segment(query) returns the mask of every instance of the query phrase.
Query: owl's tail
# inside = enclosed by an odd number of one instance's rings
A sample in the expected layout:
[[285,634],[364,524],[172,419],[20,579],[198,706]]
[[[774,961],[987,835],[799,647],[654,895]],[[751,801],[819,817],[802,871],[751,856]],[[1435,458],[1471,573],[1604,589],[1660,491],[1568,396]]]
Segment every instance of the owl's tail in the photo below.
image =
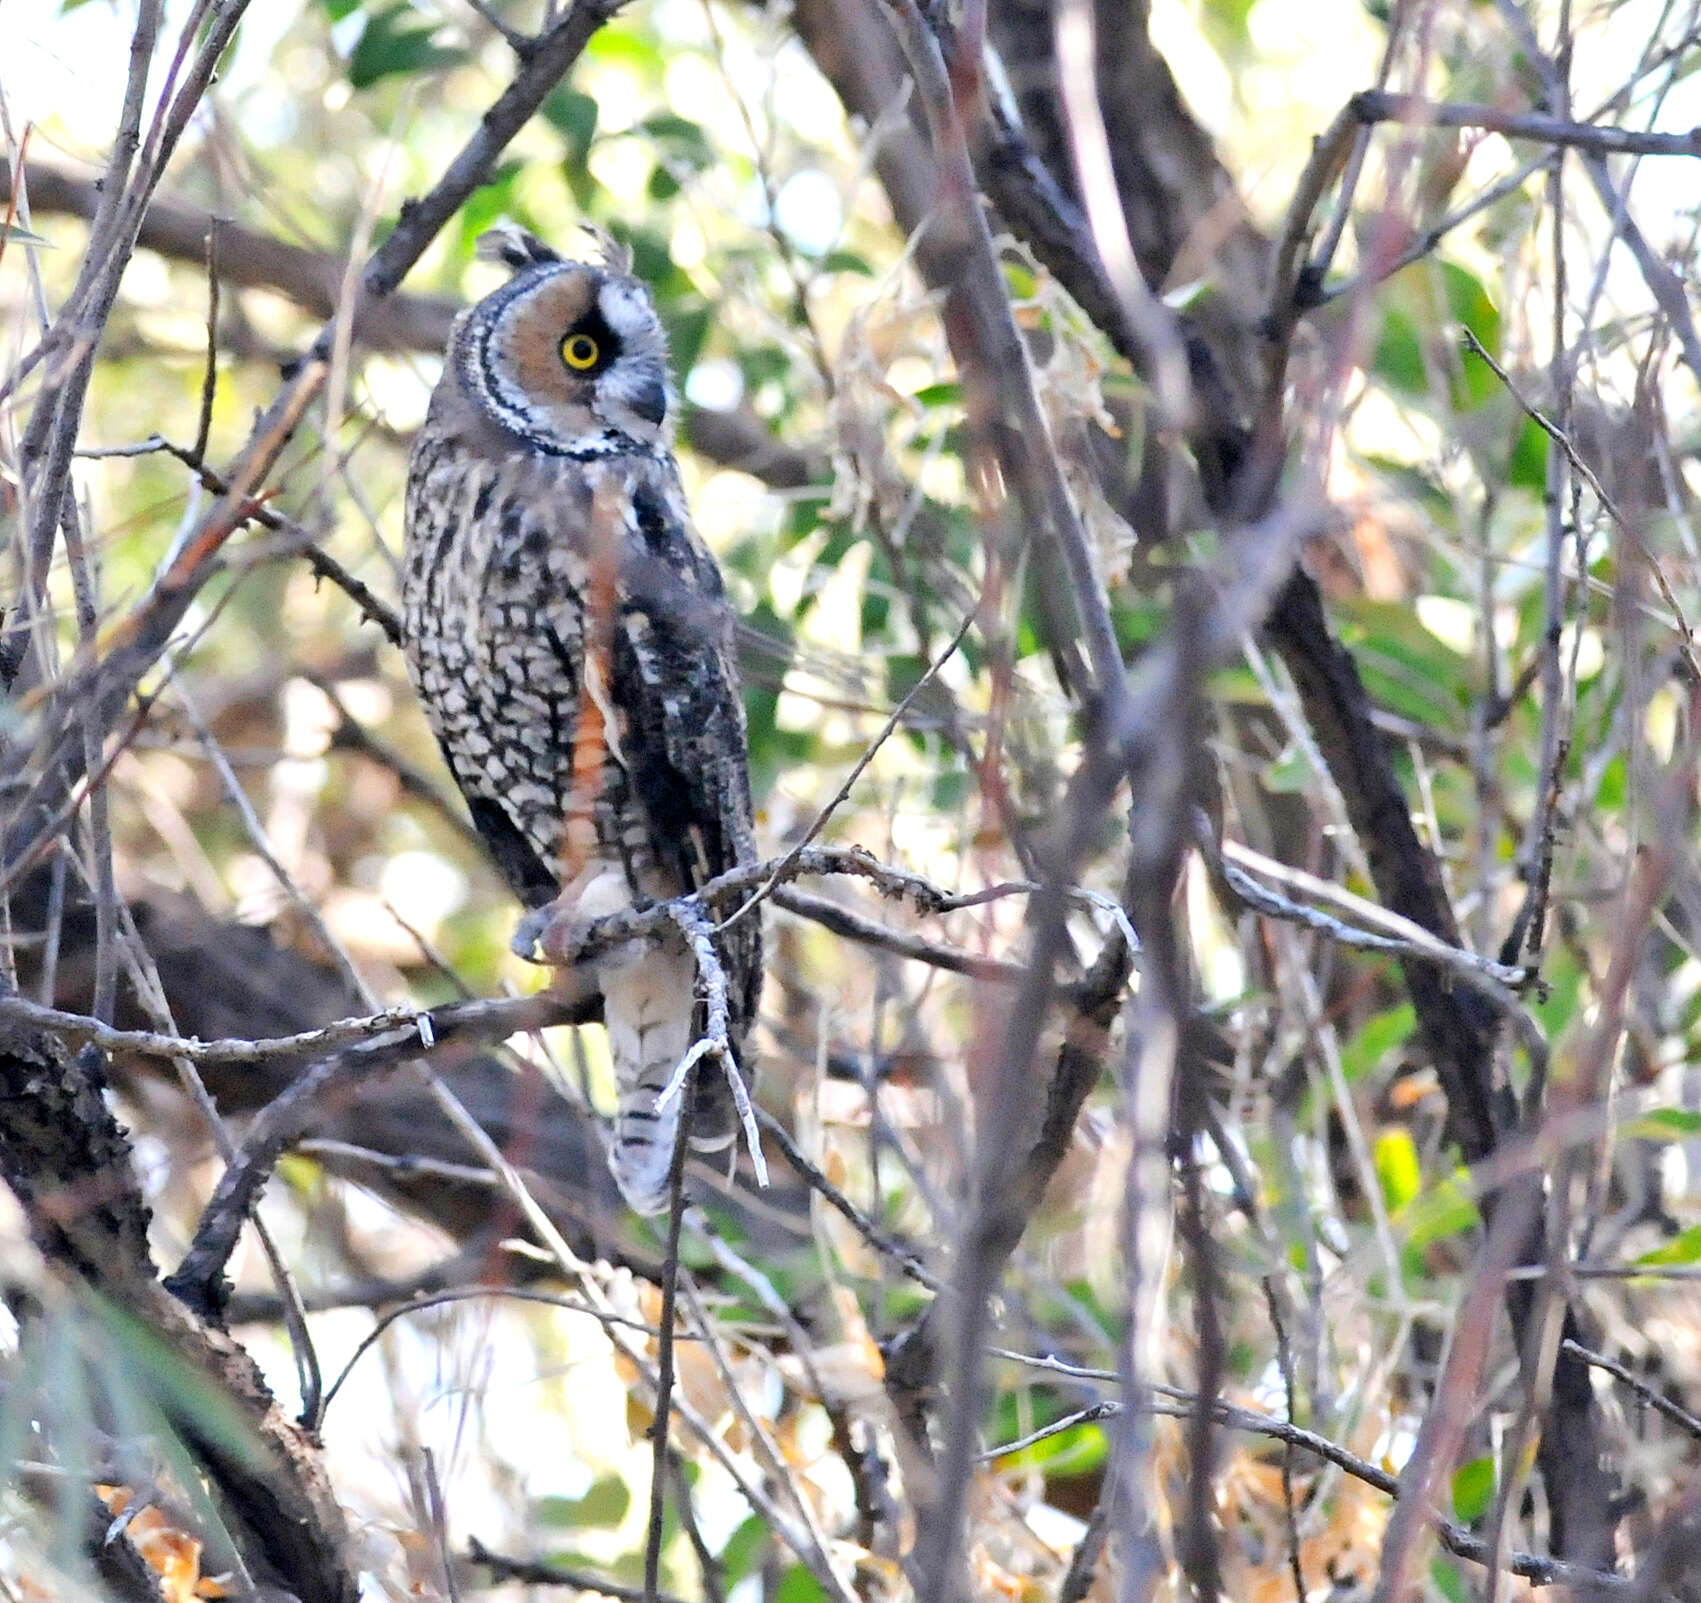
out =
[[[682,941],[672,937],[659,948],[649,948],[635,961],[606,960],[597,967],[618,1093],[610,1167],[630,1207],[643,1216],[665,1212],[669,1204],[669,1172],[685,1099],[679,1096],[658,1110],[658,1098],[697,1037],[696,966]],[[726,1148],[735,1133],[731,1102],[716,1062],[703,1062],[690,1139],[699,1151]]]

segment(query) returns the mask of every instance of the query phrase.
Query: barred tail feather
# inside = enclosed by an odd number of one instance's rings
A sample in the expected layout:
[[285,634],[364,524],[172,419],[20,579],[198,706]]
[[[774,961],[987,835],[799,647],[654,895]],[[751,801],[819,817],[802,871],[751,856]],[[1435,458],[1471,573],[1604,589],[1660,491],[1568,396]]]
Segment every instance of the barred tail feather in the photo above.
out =
[[[598,976],[619,1096],[609,1163],[622,1194],[637,1214],[654,1215],[666,1211],[669,1203],[669,1171],[685,1098],[677,1098],[658,1110],[659,1097],[697,1037],[696,963],[681,942],[672,941],[648,950],[636,961],[599,964]],[[731,1107],[716,1063],[707,1061],[700,1072],[712,1078],[699,1091],[691,1139],[698,1149],[723,1148],[732,1138]]]

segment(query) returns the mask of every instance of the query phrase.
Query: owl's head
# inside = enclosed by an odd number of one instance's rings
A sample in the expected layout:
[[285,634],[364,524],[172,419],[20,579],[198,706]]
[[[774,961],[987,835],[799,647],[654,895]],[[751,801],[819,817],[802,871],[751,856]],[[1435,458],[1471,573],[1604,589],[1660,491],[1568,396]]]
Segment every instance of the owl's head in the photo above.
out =
[[624,269],[629,265],[616,249],[604,249],[609,259],[600,265],[565,259],[532,235],[508,226],[483,236],[479,253],[515,269],[512,279],[461,316],[451,338],[448,357],[468,398],[496,423],[549,454],[580,458],[665,450],[669,442],[673,394],[664,332],[646,286]]

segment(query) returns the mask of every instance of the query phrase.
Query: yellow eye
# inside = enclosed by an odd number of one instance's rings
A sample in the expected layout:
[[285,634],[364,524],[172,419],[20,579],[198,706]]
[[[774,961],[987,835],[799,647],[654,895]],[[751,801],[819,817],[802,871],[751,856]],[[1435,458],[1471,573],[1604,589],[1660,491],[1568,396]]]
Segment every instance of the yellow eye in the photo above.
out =
[[600,358],[600,347],[596,339],[586,333],[578,332],[567,335],[561,347],[563,358],[570,368],[580,371],[585,371],[595,366]]

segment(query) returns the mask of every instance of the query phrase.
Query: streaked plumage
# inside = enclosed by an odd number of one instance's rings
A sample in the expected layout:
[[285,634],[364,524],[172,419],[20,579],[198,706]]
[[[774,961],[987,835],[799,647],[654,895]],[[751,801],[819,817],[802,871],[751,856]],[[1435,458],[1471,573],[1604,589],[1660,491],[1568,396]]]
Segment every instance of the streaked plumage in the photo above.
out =
[[[530,236],[506,229],[495,236],[494,254],[516,270],[513,279],[459,318],[409,469],[404,595],[409,673],[477,826],[518,897],[533,909],[561,893],[558,916],[583,923],[643,899],[669,899],[754,856],[745,728],[732,653],[732,619],[715,562],[692,527],[670,446],[671,389],[663,334],[645,287],[617,268],[565,261]],[[608,954],[595,964],[620,1094],[610,1163],[626,1197],[642,1213],[662,1209],[679,1105],[658,1116],[655,1097],[701,1030],[693,961],[681,942]],[[761,979],[761,936],[754,916],[741,920],[721,944],[737,1049],[754,1016]],[[581,714],[607,730],[595,753],[592,815],[564,840]],[[691,1138],[697,1146],[723,1147],[734,1133],[729,1100],[712,1063],[704,1076]]]

